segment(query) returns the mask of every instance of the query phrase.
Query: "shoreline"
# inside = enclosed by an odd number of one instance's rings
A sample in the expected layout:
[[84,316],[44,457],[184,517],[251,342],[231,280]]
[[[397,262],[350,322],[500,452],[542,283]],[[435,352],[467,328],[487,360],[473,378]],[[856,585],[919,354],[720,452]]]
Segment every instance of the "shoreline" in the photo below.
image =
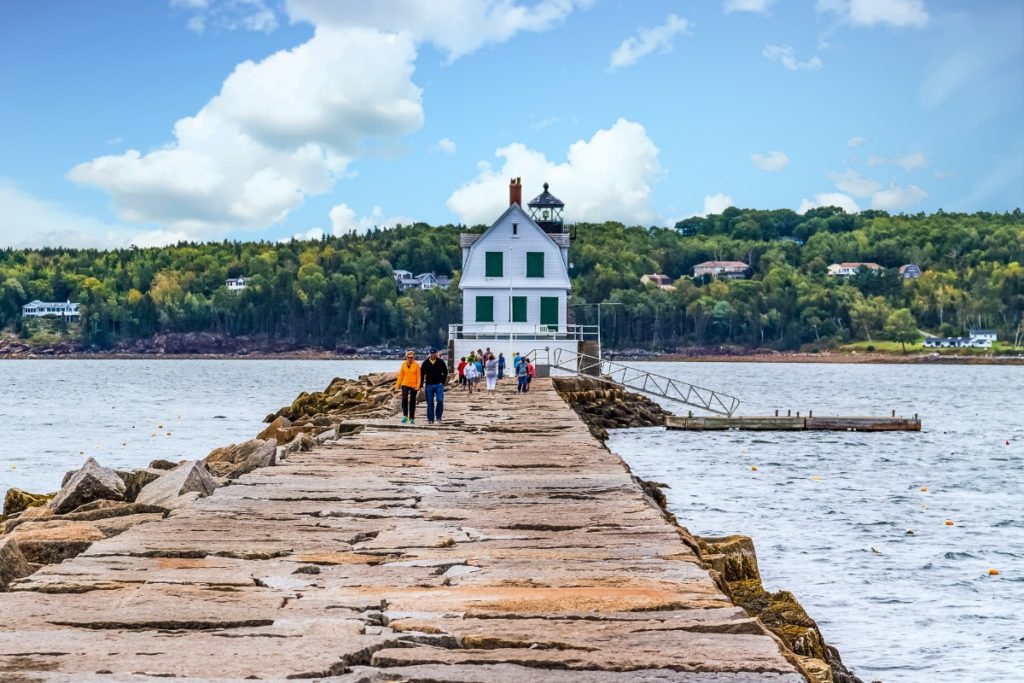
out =
[[[605,359],[618,362],[673,362],[772,363],[860,364],[997,365],[1024,366],[1024,356],[951,355],[932,353],[899,354],[838,352],[814,353],[786,352],[727,354],[714,353],[702,354],[671,353],[649,354],[622,354],[610,351]],[[22,360],[26,361],[49,360],[319,360],[400,362],[403,356],[401,352],[391,355],[341,354],[330,351],[306,349],[292,351],[237,353],[152,353],[89,351],[26,353],[0,353],[0,360]]]

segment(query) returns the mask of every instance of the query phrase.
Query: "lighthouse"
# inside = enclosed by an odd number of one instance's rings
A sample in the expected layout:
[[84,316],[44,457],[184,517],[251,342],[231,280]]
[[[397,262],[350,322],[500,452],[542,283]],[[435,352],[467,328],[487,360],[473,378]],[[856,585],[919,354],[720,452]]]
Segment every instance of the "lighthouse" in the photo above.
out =
[[449,333],[449,353],[454,361],[476,350],[490,348],[496,357],[502,351],[509,362],[515,353],[525,354],[537,350],[542,359],[560,348],[576,353],[581,342],[597,336],[597,327],[569,324],[567,313],[571,288],[568,259],[570,235],[564,223],[564,203],[550,192],[549,183],[544,183],[542,192],[524,207],[522,181],[518,176],[509,182],[509,207],[481,234],[461,233],[462,269],[460,284],[463,301],[462,322],[451,326]]

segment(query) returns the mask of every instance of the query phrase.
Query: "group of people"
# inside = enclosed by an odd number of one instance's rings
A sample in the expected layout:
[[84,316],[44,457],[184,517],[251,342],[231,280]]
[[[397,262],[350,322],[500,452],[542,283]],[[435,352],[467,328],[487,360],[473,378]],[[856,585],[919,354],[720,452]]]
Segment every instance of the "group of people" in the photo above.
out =
[[[496,358],[489,348],[470,353],[468,357],[462,357],[457,367],[460,389],[472,394],[481,377],[486,380],[486,385],[488,393],[495,392],[498,381],[505,378],[507,363],[503,352],[499,352]],[[517,387],[517,393],[524,393],[528,390],[530,381],[536,374],[535,367],[528,357],[522,356],[517,351],[512,358],[512,367],[518,382]]]
[[[423,391],[426,402],[427,424],[443,424],[444,400],[444,389],[449,377],[449,368],[436,349],[430,349],[428,357],[422,364],[417,363],[414,351],[408,351],[398,373],[395,389],[401,392],[403,424],[415,424],[415,416],[419,392]],[[506,376],[506,358],[500,351],[497,357],[488,349],[469,353],[469,357],[462,357],[457,367],[459,388],[472,394],[481,377],[485,379],[488,393],[492,395],[496,390],[497,382]],[[529,358],[516,352],[513,357],[512,366],[517,382],[517,393],[528,393],[531,379],[536,376],[536,370]]]

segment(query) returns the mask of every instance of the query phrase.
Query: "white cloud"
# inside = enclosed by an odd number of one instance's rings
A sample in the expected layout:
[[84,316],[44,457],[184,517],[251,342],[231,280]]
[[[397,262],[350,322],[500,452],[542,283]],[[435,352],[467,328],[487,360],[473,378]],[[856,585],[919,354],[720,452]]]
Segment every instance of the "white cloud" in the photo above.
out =
[[394,228],[397,224],[410,225],[416,222],[412,219],[401,216],[394,216],[386,217],[381,207],[374,206],[369,216],[358,217],[355,211],[344,202],[333,207],[329,213],[332,226],[332,235],[339,236],[351,233],[362,234],[375,228],[384,229]]
[[801,62],[796,58],[794,48],[788,45],[782,45],[766,44],[762,52],[763,56],[771,61],[778,61],[789,71],[806,70],[814,71],[819,70],[824,66],[821,59],[816,55],[807,60]]
[[0,247],[24,248],[50,246],[55,247],[59,246],[79,248],[116,248],[135,244],[139,246],[155,246],[174,243],[188,238],[184,233],[158,230],[142,231],[125,225],[109,223],[89,216],[84,216],[50,201],[43,200],[21,190],[11,182],[0,178]]
[[723,7],[725,13],[742,12],[749,12],[761,14],[767,14],[776,0],[724,0]]
[[915,205],[929,196],[926,191],[915,185],[909,185],[905,187],[900,187],[892,183],[888,189],[875,192],[872,196],[872,208],[890,211],[902,209]]
[[851,148],[858,147],[868,142],[868,138],[861,136],[856,136],[847,140],[847,146]]
[[594,0],[550,0],[530,6],[521,5],[514,0],[379,0],[361,2],[330,0],[286,0],[287,11],[293,21],[307,21],[319,26],[365,27],[383,31],[407,33],[417,41],[433,43],[448,53],[452,61],[489,43],[505,42],[519,32],[538,32],[548,30],[559,24],[576,9],[589,7]]
[[284,237],[279,239],[278,242],[283,243],[289,242],[293,240],[304,241],[319,241],[325,234],[324,230],[319,227],[314,227],[302,233],[297,233],[290,237]]
[[430,147],[430,152],[440,152],[449,155],[456,153],[456,144],[449,137],[443,137]]
[[496,155],[504,160],[497,171],[488,162],[480,162],[478,175],[454,191],[447,201],[448,208],[467,224],[489,224],[508,207],[508,178],[519,176],[533,189],[524,191],[524,199],[529,199],[534,191],[539,193],[542,182],[549,182],[553,193],[566,202],[566,217],[571,220],[619,220],[624,222],[650,224],[658,218],[651,206],[653,184],[663,173],[658,159],[659,151],[641,124],[620,118],[610,128],[599,130],[588,140],[580,140],[570,145],[565,162],[549,161],[543,153],[528,148],[520,142],[496,150]]
[[873,167],[888,165],[893,165],[901,167],[907,172],[911,172],[927,166],[929,162],[927,156],[921,152],[911,152],[906,154],[890,156],[888,157],[877,155],[872,155],[868,157],[867,162],[868,166]]
[[656,52],[665,53],[672,50],[675,36],[680,33],[688,33],[689,21],[674,14],[669,14],[664,24],[651,28],[639,28],[636,35],[626,39],[611,53],[608,70],[612,71],[634,65],[643,57]]
[[849,169],[841,173],[833,172],[828,174],[828,178],[834,182],[839,190],[845,193],[861,198],[870,196],[881,188],[881,184],[876,180],[861,175],[852,169]]
[[258,63],[243,61],[225,81],[220,92],[195,115],[181,119],[174,125],[174,142],[145,154],[133,149],[122,154],[99,157],[70,169],[69,179],[108,191],[123,219],[135,222],[155,222],[196,236],[233,227],[262,228],[282,220],[308,196],[330,192],[336,179],[368,142],[394,140],[422,126],[421,91],[411,82],[415,49],[409,37],[363,29],[318,29],[310,40],[290,50],[281,50]]
[[541,130],[560,123],[562,119],[556,116],[549,116],[530,123],[529,128],[533,130]]
[[278,26],[278,20],[275,11],[268,6],[267,0],[170,0],[170,7],[192,14],[186,23],[188,30],[202,35],[210,25],[228,31],[245,30],[268,33],[273,32]]
[[772,172],[780,171],[788,165],[790,160],[787,154],[781,151],[774,150],[767,153],[768,154],[755,153],[751,155],[751,160],[755,167],[763,171]]
[[812,201],[804,197],[796,213],[803,214],[809,210],[815,208],[829,206],[835,206],[841,208],[847,213],[858,213],[860,208],[854,200],[849,196],[842,193],[837,192],[833,193],[822,193],[816,194]]
[[705,196],[703,203],[703,208],[701,212],[694,214],[694,216],[703,217],[720,214],[729,208],[735,205],[733,198],[727,194],[721,193],[716,193],[718,194]]
[[929,16],[925,8],[924,0],[817,0],[816,11],[820,13],[834,13],[844,22],[857,27],[869,27],[881,24],[897,27],[924,27],[928,22]]

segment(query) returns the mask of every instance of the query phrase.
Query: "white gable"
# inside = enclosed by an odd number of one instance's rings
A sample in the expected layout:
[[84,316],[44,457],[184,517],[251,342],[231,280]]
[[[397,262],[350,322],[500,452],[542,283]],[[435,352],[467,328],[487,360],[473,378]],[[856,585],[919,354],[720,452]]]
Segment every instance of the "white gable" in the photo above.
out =
[[[512,204],[507,211],[470,246],[464,250],[463,271],[459,288],[492,288],[507,289],[511,286],[543,289],[570,290],[570,283],[566,267],[567,249],[562,248],[532,220],[518,204]],[[527,252],[542,252],[544,256],[544,277],[527,277]],[[503,254],[502,277],[486,277],[486,252],[498,252]]]

